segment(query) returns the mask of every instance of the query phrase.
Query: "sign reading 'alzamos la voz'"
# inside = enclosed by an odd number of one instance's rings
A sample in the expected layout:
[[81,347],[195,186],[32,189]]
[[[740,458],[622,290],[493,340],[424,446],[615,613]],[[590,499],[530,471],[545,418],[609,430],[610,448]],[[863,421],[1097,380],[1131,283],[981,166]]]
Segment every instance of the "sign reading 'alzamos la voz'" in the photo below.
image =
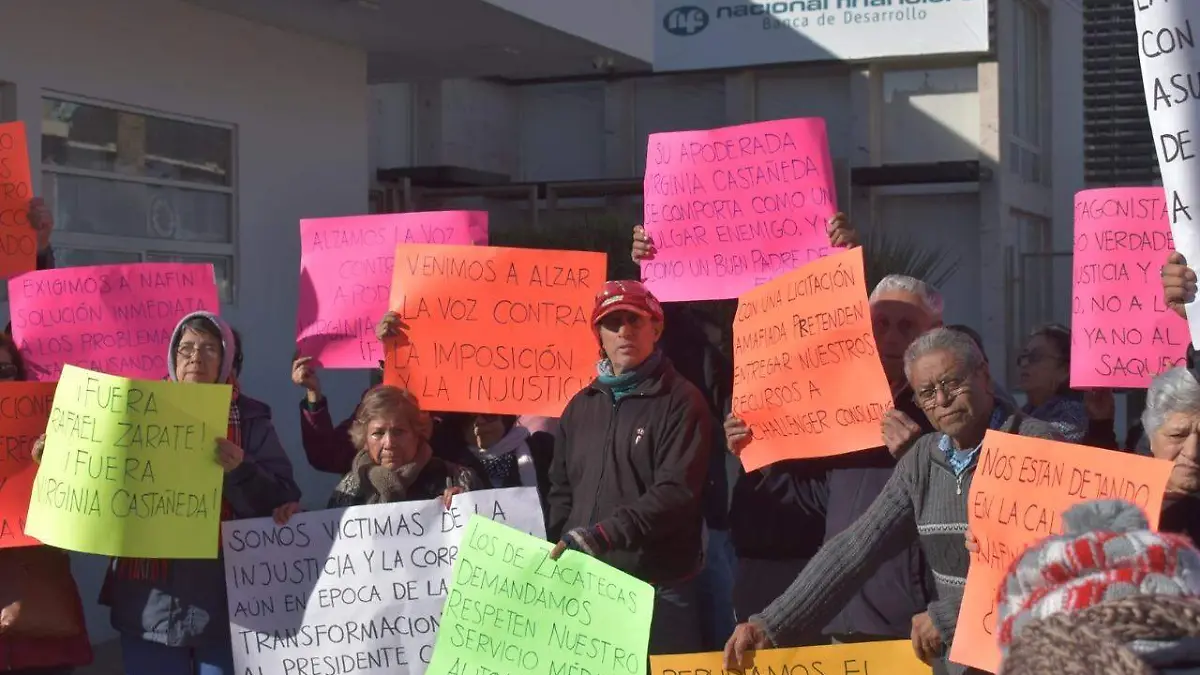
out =
[[912,55],[986,52],[988,48],[988,0],[785,0],[737,3],[724,0],[656,0],[655,71],[668,71],[749,66],[772,63],[837,60],[857,60]]

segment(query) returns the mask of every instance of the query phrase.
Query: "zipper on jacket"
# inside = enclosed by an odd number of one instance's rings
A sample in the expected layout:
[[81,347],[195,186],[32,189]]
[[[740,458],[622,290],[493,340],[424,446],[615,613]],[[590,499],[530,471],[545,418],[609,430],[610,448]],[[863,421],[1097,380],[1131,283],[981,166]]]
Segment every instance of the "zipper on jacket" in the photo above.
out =
[[[615,453],[615,428],[617,424],[617,419],[620,400],[614,400],[612,404],[612,413],[606,429],[604,448],[606,452]],[[602,459],[601,468],[596,488],[596,494],[593,498],[593,506],[586,523],[588,526],[595,525],[595,522],[599,508],[599,494],[604,480],[607,464],[607,460]]]
[[[615,457],[615,431],[618,424],[619,405],[621,401],[636,398],[645,398],[645,394],[637,393],[631,393],[619,400],[614,400],[612,407],[612,415],[607,426],[604,447],[606,452]],[[598,496],[604,479],[607,462],[602,462],[596,490],[597,496],[593,501],[593,507],[588,519],[588,525],[595,525],[599,506],[599,500]]]
[[963,479],[969,474],[973,474],[976,467],[974,463],[965,468],[961,474],[957,474],[950,468],[948,468],[934,461],[934,466],[939,469],[949,474],[955,479],[956,485],[956,495],[962,495]]

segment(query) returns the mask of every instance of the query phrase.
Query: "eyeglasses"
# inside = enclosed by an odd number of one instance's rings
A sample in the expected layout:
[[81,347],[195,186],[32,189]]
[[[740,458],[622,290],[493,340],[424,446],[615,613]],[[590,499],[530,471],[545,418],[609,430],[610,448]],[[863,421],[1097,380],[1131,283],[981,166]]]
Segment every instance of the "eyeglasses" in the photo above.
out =
[[965,377],[951,377],[939,381],[929,387],[914,391],[913,400],[920,409],[929,409],[935,407],[939,392],[945,396],[947,404],[952,401],[970,387],[969,379]]
[[1028,365],[1035,365],[1047,361],[1052,361],[1061,362],[1065,359],[1034,351],[1036,352],[1023,352],[1019,354],[1016,360],[1018,367],[1024,367]]
[[1056,323],[1052,323],[1041,326],[1033,331],[1033,335],[1045,333],[1056,333],[1070,337],[1071,333],[1070,328],[1062,324]]
[[216,345],[208,344],[198,346],[188,343],[179,345],[176,351],[178,355],[186,360],[190,360],[194,356],[198,354],[205,359],[212,359],[220,356],[221,352],[221,347]]

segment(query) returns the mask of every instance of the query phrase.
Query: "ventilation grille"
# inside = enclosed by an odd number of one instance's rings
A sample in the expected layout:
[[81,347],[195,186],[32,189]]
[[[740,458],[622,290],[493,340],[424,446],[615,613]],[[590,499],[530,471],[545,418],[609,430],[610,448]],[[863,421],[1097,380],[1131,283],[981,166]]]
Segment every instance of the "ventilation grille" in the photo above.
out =
[[1133,3],[1128,0],[1084,0],[1084,51],[1085,181],[1092,187],[1159,184],[1160,180],[1154,144],[1147,113],[1140,71]]

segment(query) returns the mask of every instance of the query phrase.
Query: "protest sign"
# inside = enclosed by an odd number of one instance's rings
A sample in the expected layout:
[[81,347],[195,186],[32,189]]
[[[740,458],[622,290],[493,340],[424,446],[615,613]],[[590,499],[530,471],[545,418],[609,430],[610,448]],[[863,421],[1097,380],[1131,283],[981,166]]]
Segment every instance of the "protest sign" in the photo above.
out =
[[381,672],[420,675],[430,663],[455,560],[473,513],[544,539],[544,524],[538,493],[533,487],[470,492],[455,496],[449,510],[438,500],[402,502],[300,513],[281,526],[268,517],[225,522],[222,537],[234,659],[237,673],[253,672],[259,675],[296,675],[300,673],[347,673],[376,669]]
[[37,236],[28,219],[30,203],[33,196],[26,132],[23,122],[0,123],[0,278],[9,278],[18,274],[32,271],[36,268]]
[[10,279],[8,283],[14,340],[20,349],[32,380],[56,381],[66,364],[129,378],[160,379],[166,376],[171,336],[179,320],[194,311],[220,312],[212,264],[141,263],[137,264],[82,267],[39,271]]
[[[1190,267],[1200,270],[1200,233],[1197,222],[1200,192],[1200,174],[1196,160],[1200,130],[1200,112],[1194,80],[1200,69],[1200,57],[1196,49],[1195,30],[1200,28],[1200,3],[1134,0],[1139,57],[1146,100],[1166,201],[1166,209],[1176,250],[1184,255]],[[1192,344],[1200,344],[1200,308],[1193,302],[1186,307]]]
[[428,675],[462,675],[487,672],[550,675],[592,673],[610,675],[642,675],[645,671],[655,592],[651,586],[585,554],[568,550],[556,561],[548,558],[553,545],[481,517],[471,518],[453,572],[453,579],[441,619],[443,630],[439,631]]
[[24,533],[34,477],[38,466],[32,461],[31,450],[37,438],[45,432],[55,392],[56,383],[18,382],[2,382],[0,386],[0,438],[4,446],[0,459],[0,548],[40,545],[38,540]]
[[324,368],[377,368],[383,357],[383,349],[375,335],[375,327],[387,311],[397,244],[487,244],[487,213],[483,211],[442,211],[311,219],[301,220],[301,275],[297,323],[297,346],[301,356],[311,356]]
[[930,675],[933,669],[916,658],[911,640],[896,640],[755,651],[750,653],[749,662],[740,669],[724,669],[722,652],[655,656],[650,657],[650,675]]
[[101,555],[163,559],[216,558],[224,471],[216,460],[216,439],[227,437],[231,386],[132,380],[68,366],[62,372],[49,417],[44,455],[34,481],[25,533],[58,548]]
[[1173,246],[1167,214],[1167,205],[1162,187],[1100,189],[1081,191],[1075,197],[1075,233],[1073,263],[1071,385],[1075,387],[1147,387],[1154,376],[1176,365],[1185,365],[1188,339],[1187,324],[1165,305],[1159,270]]
[[750,427],[753,441],[740,455],[748,472],[780,460],[848,453],[880,445],[881,416],[893,406],[892,395],[876,349],[864,274],[862,248],[854,248],[813,262],[745,293],[739,300],[733,326],[734,350],[734,382],[732,411]]
[[428,410],[558,417],[568,401],[594,378],[598,344],[589,322],[595,295],[606,279],[606,257],[603,253],[464,246],[404,245],[397,247],[390,306],[408,326],[409,346],[392,345],[386,352],[384,382],[409,389]]
[[710,130],[656,133],[649,136],[644,186],[644,225],[656,249],[654,259],[641,263],[642,275],[649,289],[663,302],[735,298],[757,285],[831,252],[826,223],[836,210],[834,177],[823,118],[806,118],[769,121]]
[[[1135,504],[1145,511],[1149,522],[1157,525],[1172,463],[1160,460],[994,431],[987,431],[967,497],[970,530],[979,542],[980,552],[970,556],[969,571],[950,657],[953,662],[997,673],[1000,657],[996,639],[997,623],[996,602],[999,589],[1009,566],[1030,544],[1049,536],[1062,534],[1061,515],[1073,505],[1094,499],[1121,499]],[[966,558],[966,549],[956,549]]]

